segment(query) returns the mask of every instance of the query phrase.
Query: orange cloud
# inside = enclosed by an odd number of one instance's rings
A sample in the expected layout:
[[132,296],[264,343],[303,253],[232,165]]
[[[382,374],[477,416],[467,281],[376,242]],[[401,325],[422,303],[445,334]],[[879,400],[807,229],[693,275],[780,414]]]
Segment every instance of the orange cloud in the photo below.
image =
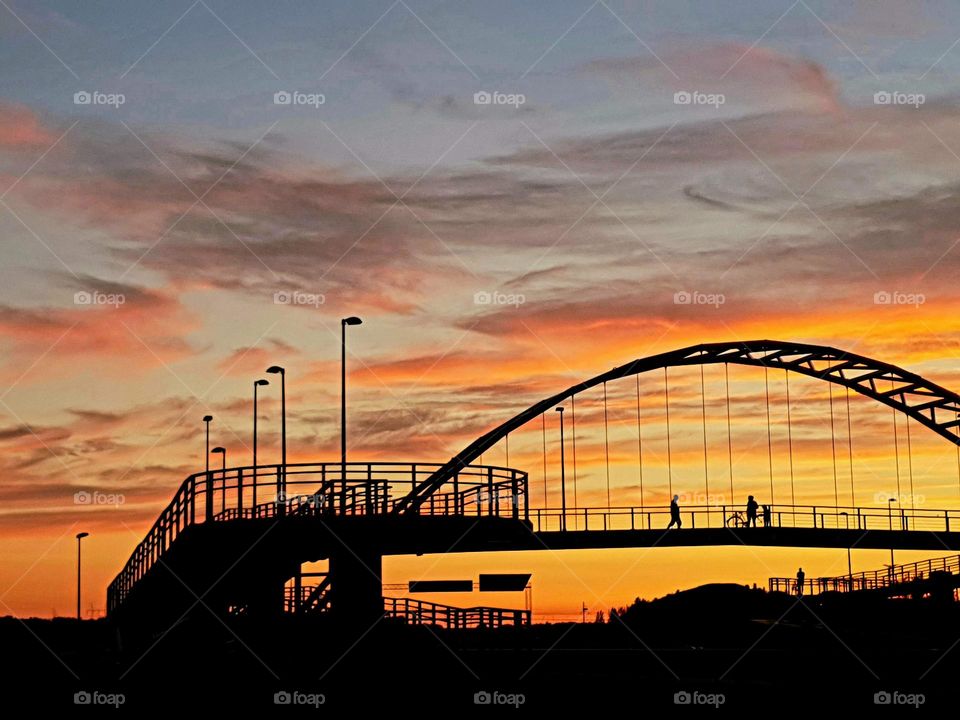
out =
[[8,344],[7,360],[2,367],[8,379],[14,380],[39,357],[49,354],[44,365],[47,370],[56,369],[55,373],[75,372],[82,366],[101,362],[103,358],[125,358],[126,362],[112,365],[115,372],[140,372],[185,356],[191,351],[184,336],[196,326],[196,320],[184,311],[178,300],[160,290],[149,290],[135,286],[107,282],[88,277],[70,278],[63,277],[66,286],[60,292],[72,301],[72,307],[29,308],[0,306],[0,338]]

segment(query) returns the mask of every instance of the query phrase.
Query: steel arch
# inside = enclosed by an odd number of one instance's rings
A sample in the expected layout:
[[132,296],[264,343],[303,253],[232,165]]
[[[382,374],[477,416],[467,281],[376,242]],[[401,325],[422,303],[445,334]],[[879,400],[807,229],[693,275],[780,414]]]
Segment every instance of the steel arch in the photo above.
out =
[[[446,482],[509,433],[576,394],[606,382],[666,367],[727,363],[742,365],[784,369],[843,386],[904,413],[953,443],[960,444],[960,395],[899,367],[864,356],[826,346],[769,340],[744,342],[700,344],[638,359],[612,369],[538,402],[480,437],[439,468],[398,503],[394,512],[413,512]],[[877,386],[881,382],[891,387],[884,389]]]

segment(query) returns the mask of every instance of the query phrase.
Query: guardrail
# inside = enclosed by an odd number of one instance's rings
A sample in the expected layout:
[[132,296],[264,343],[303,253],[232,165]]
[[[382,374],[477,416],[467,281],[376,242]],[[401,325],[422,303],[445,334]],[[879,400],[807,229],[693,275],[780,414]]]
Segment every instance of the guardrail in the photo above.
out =
[[487,628],[499,628],[507,626],[522,626],[531,624],[531,610],[489,607],[485,606],[464,608],[435,603],[411,598],[398,598],[384,597],[384,609],[387,617],[402,620],[408,624],[423,625],[433,625],[450,629]]
[[[848,507],[785,505],[772,505],[768,516],[769,524],[765,524],[762,510],[758,512],[755,527],[759,533],[765,528],[802,528],[825,529],[920,531],[960,531],[960,510],[918,509],[901,508],[894,511],[886,507]],[[622,506],[606,508],[561,508],[530,509],[529,518],[535,531],[656,530],[666,529],[672,518],[669,506]],[[745,510],[742,505],[699,505],[682,507],[680,513],[681,529],[724,528],[748,528]]]
[[[193,474],[185,479],[107,590],[107,613],[120,606],[137,582],[144,576],[185,529],[198,523],[304,515],[372,515],[392,513],[396,503],[438,468],[440,464],[388,462],[379,463],[333,462],[238,467]],[[430,497],[419,509],[420,515],[459,515],[527,517],[527,474],[511,468],[475,465],[464,468],[439,491]]]
[[[888,588],[895,585],[930,579],[932,573],[939,572],[954,574],[960,573],[960,555],[952,555],[884,568],[880,570],[864,571],[847,575],[819,578],[806,578],[804,585],[804,594],[818,594],[824,592],[848,592]],[[768,583],[769,590],[784,592],[792,594],[796,592],[796,579],[787,577],[770,577]]]

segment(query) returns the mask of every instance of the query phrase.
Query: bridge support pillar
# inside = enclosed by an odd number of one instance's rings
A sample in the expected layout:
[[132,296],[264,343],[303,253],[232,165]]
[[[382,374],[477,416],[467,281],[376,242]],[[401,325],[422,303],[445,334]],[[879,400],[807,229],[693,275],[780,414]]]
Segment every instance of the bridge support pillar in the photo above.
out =
[[370,626],[382,617],[384,612],[382,593],[382,556],[379,552],[361,548],[353,548],[332,554],[329,559],[331,614],[342,622]]
[[251,615],[264,619],[274,619],[282,616],[284,612],[284,578],[272,576],[268,578],[258,578],[253,585],[254,589],[250,596],[248,609]]

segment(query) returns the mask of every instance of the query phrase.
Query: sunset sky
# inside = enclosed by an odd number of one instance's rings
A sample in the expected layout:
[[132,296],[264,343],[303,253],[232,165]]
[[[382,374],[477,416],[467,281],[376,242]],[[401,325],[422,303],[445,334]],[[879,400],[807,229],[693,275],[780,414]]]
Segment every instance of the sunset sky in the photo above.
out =
[[[251,383],[272,363],[287,367],[290,461],[336,460],[339,452],[339,318],[359,314],[365,323],[350,330],[350,458],[443,462],[477,436],[543,397],[634,358],[701,342],[769,338],[828,344],[894,363],[954,389],[960,388],[960,40],[960,4],[936,1],[781,2],[652,0],[460,3],[405,0],[331,4],[208,0],[150,3],[0,1],[0,615],[65,615],[73,611],[76,533],[85,530],[85,608],[102,612],[106,587],[186,475],[203,468],[202,415],[214,414],[213,443],[227,446],[231,463],[250,463]],[[493,571],[533,571],[534,608],[539,617],[578,617],[582,601],[593,611],[707,582],[761,583],[804,565],[809,577],[846,572],[845,551],[730,547],[387,559],[384,582],[460,578]],[[792,377],[798,503],[834,503],[827,386]],[[736,503],[747,490],[769,494],[762,371],[732,367]],[[850,401],[856,496],[862,506],[895,487],[891,411],[857,395]],[[672,372],[671,409],[675,490],[695,494],[704,488],[699,369]],[[912,471],[922,507],[959,506],[956,448],[914,423]],[[610,386],[613,504],[639,505],[633,380]],[[581,504],[605,505],[605,461],[600,393],[577,399]],[[662,375],[643,378],[645,504],[666,505]],[[729,502],[722,366],[705,368],[709,482]],[[543,505],[541,428],[538,422],[511,439],[511,464],[530,472],[533,506]],[[783,373],[771,373],[777,487],[787,502]],[[280,451],[276,384],[262,390],[260,458],[275,463]],[[845,396],[835,389],[842,504],[851,502]],[[559,492],[557,417],[549,417],[548,500]],[[119,506],[76,505],[79,491],[123,494]],[[854,551],[854,570],[880,567],[886,552]],[[503,446],[484,459],[503,464]]]

